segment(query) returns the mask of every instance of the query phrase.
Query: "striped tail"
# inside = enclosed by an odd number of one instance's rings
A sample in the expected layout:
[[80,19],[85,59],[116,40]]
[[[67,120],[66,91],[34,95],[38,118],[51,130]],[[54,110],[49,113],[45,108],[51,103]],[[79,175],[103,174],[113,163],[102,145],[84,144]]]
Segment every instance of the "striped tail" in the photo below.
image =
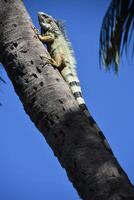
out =
[[87,117],[88,118],[91,125],[93,127],[97,130],[98,134],[100,134],[101,138],[102,138],[103,142],[108,150],[112,152],[112,151],[108,142],[105,137],[103,133],[100,129],[96,122],[93,118],[88,110],[88,109],[85,103],[84,99],[82,95],[81,87],[80,86],[80,82],[77,76],[76,72],[74,68],[73,69],[69,67],[66,67],[61,70],[61,73],[63,77],[69,86],[71,91],[73,94],[75,98],[78,103],[79,106],[83,112]]

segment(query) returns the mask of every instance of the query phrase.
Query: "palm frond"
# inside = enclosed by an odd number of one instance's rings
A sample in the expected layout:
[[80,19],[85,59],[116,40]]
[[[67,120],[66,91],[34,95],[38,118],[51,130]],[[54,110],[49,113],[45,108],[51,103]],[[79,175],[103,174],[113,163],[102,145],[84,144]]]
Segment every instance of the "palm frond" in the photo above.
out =
[[122,55],[124,48],[126,49],[126,54],[128,51],[128,46],[130,42],[134,28],[134,0],[112,0],[106,13],[104,17],[101,29],[100,37],[100,41],[99,56],[101,62],[102,62],[106,69],[110,69],[112,67],[117,74],[119,66],[120,60],[120,58]]

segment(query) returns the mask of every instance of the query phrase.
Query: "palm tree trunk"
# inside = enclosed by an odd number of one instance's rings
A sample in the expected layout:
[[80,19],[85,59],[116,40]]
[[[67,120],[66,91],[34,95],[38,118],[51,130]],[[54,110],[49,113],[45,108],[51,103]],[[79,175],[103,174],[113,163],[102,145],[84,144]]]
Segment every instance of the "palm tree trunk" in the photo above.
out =
[[100,136],[92,127],[82,112],[79,108],[68,87],[60,75],[58,71],[48,64],[47,61],[41,59],[40,55],[43,54],[48,57],[46,49],[36,36],[33,29],[33,25],[23,5],[22,0],[0,0],[0,58],[14,87],[14,88],[22,103],[26,112],[37,127],[41,132],[57,157],[62,166],[66,170],[68,177],[76,189],[83,200],[118,200],[123,199],[130,200],[134,199],[134,189],[127,176],[120,166],[112,153],[107,150]]

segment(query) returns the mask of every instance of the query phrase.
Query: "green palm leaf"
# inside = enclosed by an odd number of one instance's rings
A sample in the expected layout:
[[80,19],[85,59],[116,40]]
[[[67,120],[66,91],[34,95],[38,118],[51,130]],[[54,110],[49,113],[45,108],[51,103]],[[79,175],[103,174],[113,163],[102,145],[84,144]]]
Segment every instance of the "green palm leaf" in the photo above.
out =
[[104,65],[106,69],[110,69],[112,67],[117,74],[118,71],[120,61],[120,58],[122,55],[124,48],[126,49],[126,54],[128,51],[128,46],[131,39],[134,28],[134,0],[112,0],[106,13],[104,17],[101,29],[100,38],[100,45],[99,54],[100,60]]

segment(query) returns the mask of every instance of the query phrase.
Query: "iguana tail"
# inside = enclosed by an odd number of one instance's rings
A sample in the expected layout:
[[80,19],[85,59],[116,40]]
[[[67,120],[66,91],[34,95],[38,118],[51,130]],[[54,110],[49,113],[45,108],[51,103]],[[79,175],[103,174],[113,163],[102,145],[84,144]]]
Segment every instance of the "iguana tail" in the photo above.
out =
[[102,138],[103,142],[108,150],[112,151],[103,133],[100,129],[96,122],[93,118],[88,110],[88,109],[85,103],[82,93],[80,85],[80,82],[76,73],[75,68],[74,69],[69,67],[66,67],[62,69],[61,73],[65,80],[69,86],[71,91],[73,94],[75,98],[78,103],[79,107],[81,108],[83,112],[87,117],[88,118],[91,125],[92,126],[97,130],[98,134],[100,134]]

